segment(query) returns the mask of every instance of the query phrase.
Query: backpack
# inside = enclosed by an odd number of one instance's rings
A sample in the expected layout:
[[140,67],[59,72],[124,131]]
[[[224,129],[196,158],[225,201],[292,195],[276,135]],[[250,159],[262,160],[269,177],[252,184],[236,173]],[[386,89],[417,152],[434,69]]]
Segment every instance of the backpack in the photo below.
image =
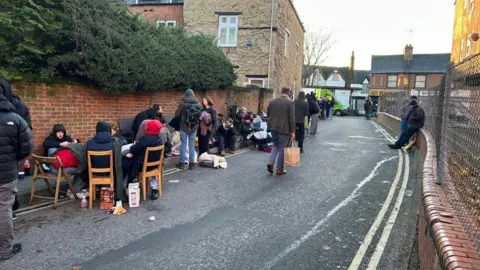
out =
[[201,108],[198,103],[185,103],[183,107],[183,113],[184,117],[183,118],[184,122],[189,129],[193,129],[194,128],[199,124],[201,113]]
[[212,124],[212,117],[210,113],[204,113],[203,115],[202,113],[201,121],[207,126],[213,125]]

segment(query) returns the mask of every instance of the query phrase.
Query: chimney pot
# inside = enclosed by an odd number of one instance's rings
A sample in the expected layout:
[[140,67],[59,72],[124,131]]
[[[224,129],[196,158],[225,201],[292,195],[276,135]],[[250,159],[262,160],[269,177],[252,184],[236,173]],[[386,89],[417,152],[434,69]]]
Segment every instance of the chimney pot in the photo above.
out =
[[413,60],[413,46],[411,44],[407,44],[405,47],[404,52],[404,60],[409,61]]

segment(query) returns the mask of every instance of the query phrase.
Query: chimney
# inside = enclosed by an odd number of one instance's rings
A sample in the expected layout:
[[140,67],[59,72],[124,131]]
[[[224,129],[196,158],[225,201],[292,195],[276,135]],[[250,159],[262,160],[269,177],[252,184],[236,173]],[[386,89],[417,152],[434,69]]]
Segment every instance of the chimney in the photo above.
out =
[[347,87],[351,87],[351,83],[352,85],[355,81],[355,72],[354,74],[355,68],[355,58],[354,51],[352,51],[352,54],[350,59],[349,72],[349,80],[348,78],[349,84],[348,83]]
[[413,59],[413,46],[411,44],[407,44],[405,47],[404,52],[404,60],[407,61],[412,61]]

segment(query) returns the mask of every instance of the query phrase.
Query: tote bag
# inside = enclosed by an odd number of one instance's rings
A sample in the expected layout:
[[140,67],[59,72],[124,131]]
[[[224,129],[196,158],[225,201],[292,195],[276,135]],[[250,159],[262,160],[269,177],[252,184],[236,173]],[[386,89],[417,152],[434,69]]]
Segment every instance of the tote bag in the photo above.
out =
[[300,148],[298,147],[293,139],[291,139],[289,143],[285,149],[284,150],[284,164],[290,167],[296,167],[300,166]]

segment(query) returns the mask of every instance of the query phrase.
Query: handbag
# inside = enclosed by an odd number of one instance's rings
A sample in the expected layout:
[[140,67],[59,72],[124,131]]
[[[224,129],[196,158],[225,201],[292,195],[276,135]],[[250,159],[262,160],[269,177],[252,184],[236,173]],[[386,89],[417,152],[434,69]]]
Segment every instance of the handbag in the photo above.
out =
[[296,146],[295,139],[291,138],[289,143],[285,149],[284,150],[284,164],[290,167],[296,167],[300,166],[300,148]]

